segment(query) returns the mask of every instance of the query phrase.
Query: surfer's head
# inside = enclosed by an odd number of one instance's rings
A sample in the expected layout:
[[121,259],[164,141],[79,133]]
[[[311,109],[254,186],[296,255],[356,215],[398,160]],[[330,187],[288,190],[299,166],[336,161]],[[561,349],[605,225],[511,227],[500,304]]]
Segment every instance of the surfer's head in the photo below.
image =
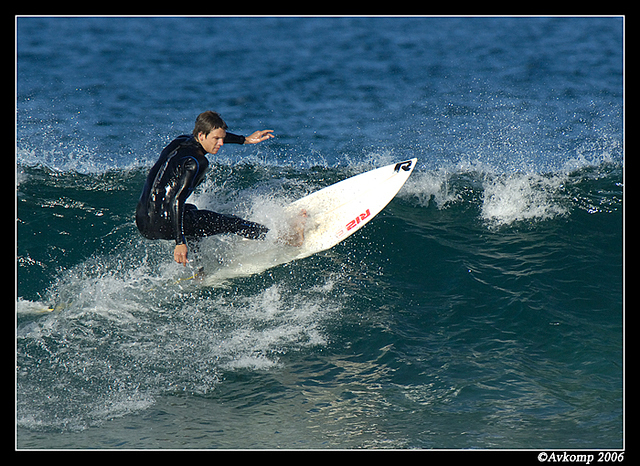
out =
[[218,113],[211,111],[202,112],[197,118],[193,132],[194,137],[198,140],[206,152],[213,154],[217,153],[224,143],[224,139],[226,135],[227,126]]
[[217,129],[227,130],[227,125],[221,117],[217,112],[210,111],[206,111],[200,114],[199,114],[196,120],[193,132],[193,136],[197,138],[201,132],[206,137],[212,130]]

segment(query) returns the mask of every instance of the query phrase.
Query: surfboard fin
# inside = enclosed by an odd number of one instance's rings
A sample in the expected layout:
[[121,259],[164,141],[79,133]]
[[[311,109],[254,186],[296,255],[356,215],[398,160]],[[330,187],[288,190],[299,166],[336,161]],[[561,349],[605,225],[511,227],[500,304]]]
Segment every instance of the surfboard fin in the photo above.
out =
[[195,273],[188,277],[176,279],[175,284],[178,284],[183,281],[192,280],[198,281],[202,279],[206,275],[204,269],[204,267],[200,267]]

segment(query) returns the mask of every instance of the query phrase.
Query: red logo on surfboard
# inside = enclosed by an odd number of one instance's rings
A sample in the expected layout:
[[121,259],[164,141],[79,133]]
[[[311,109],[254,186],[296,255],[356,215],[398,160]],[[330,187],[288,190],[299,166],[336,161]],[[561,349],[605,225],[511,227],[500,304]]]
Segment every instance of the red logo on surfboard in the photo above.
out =
[[366,209],[366,211],[358,216],[354,219],[347,223],[344,228],[341,228],[336,234],[337,238],[343,236],[346,232],[351,230],[371,215],[370,209]]

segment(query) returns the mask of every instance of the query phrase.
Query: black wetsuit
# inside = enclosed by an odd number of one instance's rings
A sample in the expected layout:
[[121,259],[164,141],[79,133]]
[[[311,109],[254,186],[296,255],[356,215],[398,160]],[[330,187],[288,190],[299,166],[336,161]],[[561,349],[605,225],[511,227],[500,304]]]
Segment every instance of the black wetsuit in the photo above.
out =
[[[236,217],[205,210],[198,210],[196,205],[184,203],[196,187],[203,181],[209,162],[205,156],[206,152],[199,142],[191,135],[183,135],[172,141],[162,152],[159,159],[150,171],[136,208],[136,223],[143,236],[149,239],[160,239],[175,240],[176,244],[186,244],[186,238],[195,239],[200,237],[225,233],[235,233],[251,239],[263,239],[269,230],[265,226]],[[227,133],[224,143],[244,143],[245,137]]]

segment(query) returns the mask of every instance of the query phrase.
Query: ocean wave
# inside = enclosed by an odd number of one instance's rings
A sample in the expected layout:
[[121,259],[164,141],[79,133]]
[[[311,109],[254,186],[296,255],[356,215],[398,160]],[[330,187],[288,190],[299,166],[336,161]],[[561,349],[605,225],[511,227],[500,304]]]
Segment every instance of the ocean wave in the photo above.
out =
[[[393,269],[399,254],[416,254],[412,246],[403,246],[407,234],[410,242],[426,236],[441,235],[430,254],[444,257],[452,251],[447,239],[456,232],[461,245],[476,244],[481,234],[524,224],[534,226],[578,212],[593,214],[619,211],[622,204],[622,165],[606,161],[598,164],[577,162],[576,168],[548,173],[502,173],[476,165],[433,170],[418,166],[394,203],[366,229],[331,251],[261,273],[210,286],[199,286],[186,278],[195,271],[172,263],[170,242],[148,242],[137,234],[132,215],[140,188],[146,176],[146,167],[125,168],[90,174],[73,171],[55,172],[44,166],[23,166],[18,198],[19,230],[19,291],[24,290],[17,300],[18,373],[18,425],[36,430],[79,430],[152,407],[159,396],[179,394],[210,396],[229,372],[268,371],[282,366],[292,354],[330,346],[336,334],[331,331],[334,320],[344,320],[343,309],[351,309],[354,299],[386,283],[388,294],[394,277],[383,279],[384,267]],[[197,205],[266,220],[293,199],[391,160],[389,154],[338,166],[319,165],[306,168],[253,160],[242,163],[213,163],[207,180],[193,197]],[[224,266],[243,249],[235,237],[221,236],[204,240],[199,258]],[[468,251],[469,257],[457,273],[480,281],[487,259]],[[365,319],[369,308],[360,311]]]
[[185,276],[182,268],[166,261],[155,265],[147,248],[145,256],[137,255],[138,248],[133,247],[111,256],[96,256],[61,273],[49,287],[42,300],[17,299],[18,389],[17,417],[19,425],[38,430],[82,430],[111,419],[149,408],[158,396],[180,394],[206,396],[217,388],[227,371],[268,370],[280,365],[280,359],[290,353],[328,345],[325,324],[341,309],[341,302],[331,294],[335,277],[324,277],[301,286],[298,277],[291,278],[285,274],[275,281],[265,277],[250,277],[232,287],[211,289],[193,286],[192,282],[179,282],[176,277]]
[[423,208],[432,205],[441,210],[465,203],[477,205],[479,218],[489,229],[523,222],[542,221],[564,216],[576,208],[586,210],[591,213],[614,210],[621,205],[623,192],[622,165],[607,160],[597,164],[583,160],[573,160],[559,171],[543,174],[532,172],[499,172],[483,167],[457,167],[451,170],[416,171],[399,194],[400,198],[411,200]]
[[[400,199],[411,200],[421,207],[434,206],[440,210],[464,203],[479,205],[479,218],[489,227],[503,226],[525,221],[541,221],[566,215],[575,207],[598,211],[599,207],[618,202],[622,195],[623,164],[615,157],[615,151],[601,150],[597,151],[585,149],[562,163],[559,167],[547,172],[513,169],[505,170],[484,162],[460,162],[431,170],[419,159],[418,166],[398,195]],[[258,217],[255,221],[265,220],[265,212],[282,206],[314,191],[346,178],[398,160],[392,153],[382,151],[357,160],[344,159],[336,165],[329,165],[326,160],[311,158],[291,164],[267,157],[250,157],[241,160],[218,158],[213,162],[207,178],[191,199],[198,207]],[[20,196],[22,184],[30,180],[60,189],[74,187],[88,191],[131,191],[131,212],[149,166],[138,161],[119,168],[102,166],[93,162],[79,163],[58,163],[55,169],[45,161],[36,162],[18,157],[16,180]],[[587,184],[594,179],[611,181],[612,198],[600,198],[596,204],[589,201],[590,193],[580,191],[583,184],[586,192],[593,187]]]
[[529,174],[515,174],[502,176],[485,179],[481,216],[484,221],[491,226],[509,225],[517,221],[543,220],[566,214],[568,210],[558,196],[564,182],[560,176],[547,177]]

